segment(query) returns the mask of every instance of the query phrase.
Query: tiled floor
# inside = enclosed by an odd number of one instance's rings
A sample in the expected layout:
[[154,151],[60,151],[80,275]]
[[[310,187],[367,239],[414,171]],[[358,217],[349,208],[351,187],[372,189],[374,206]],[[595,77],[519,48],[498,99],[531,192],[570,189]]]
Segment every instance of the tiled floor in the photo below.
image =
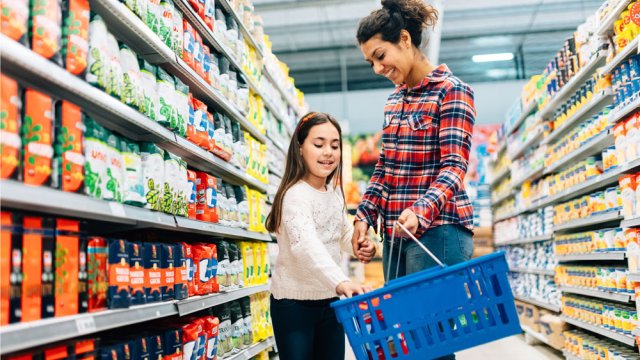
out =
[[[457,360],[508,360],[512,359],[525,360],[559,360],[564,359],[559,352],[555,352],[545,345],[535,345],[537,346],[526,345],[523,335],[518,335],[493,342],[460,352],[456,354]],[[356,360],[348,345],[345,360]]]

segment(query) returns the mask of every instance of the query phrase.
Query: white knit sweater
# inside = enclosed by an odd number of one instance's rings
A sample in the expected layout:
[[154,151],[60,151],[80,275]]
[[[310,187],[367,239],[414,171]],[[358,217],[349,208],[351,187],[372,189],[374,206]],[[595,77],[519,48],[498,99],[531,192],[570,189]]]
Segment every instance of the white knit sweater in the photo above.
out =
[[353,255],[351,240],[353,232],[353,225],[347,218],[342,195],[331,186],[325,191],[319,191],[302,180],[289,189],[283,198],[282,220],[280,228],[276,235],[279,251],[272,279],[271,292],[275,299],[320,300],[337,296],[336,288],[339,283],[349,280],[339,266],[341,250]]

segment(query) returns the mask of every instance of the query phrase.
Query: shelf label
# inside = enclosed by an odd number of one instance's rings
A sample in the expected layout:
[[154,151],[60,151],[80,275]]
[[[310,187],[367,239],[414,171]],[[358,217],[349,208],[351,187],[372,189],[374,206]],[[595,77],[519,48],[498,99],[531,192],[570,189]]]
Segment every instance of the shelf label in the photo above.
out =
[[109,206],[111,210],[112,215],[119,217],[126,218],[126,213],[123,205],[122,204],[113,202],[109,202]]
[[95,317],[91,316],[89,317],[84,317],[76,319],[75,322],[76,328],[79,335],[87,334],[96,332],[97,330],[94,318]]

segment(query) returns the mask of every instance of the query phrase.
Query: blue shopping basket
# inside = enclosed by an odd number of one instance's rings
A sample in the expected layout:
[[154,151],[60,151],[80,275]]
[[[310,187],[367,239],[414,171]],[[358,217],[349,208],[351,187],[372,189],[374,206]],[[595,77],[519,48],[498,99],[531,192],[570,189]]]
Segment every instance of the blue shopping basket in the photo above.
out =
[[445,266],[412,236],[411,238],[442,266],[432,268],[390,281],[384,287],[371,292],[335,302],[330,305],[335,309],[338,320],[343,326],[357,360],[428,359],[442,356],[505,337],[522,333],[515,307],[514,300],[507,276],[508,266],[503,252],[495,253],[452,266]]

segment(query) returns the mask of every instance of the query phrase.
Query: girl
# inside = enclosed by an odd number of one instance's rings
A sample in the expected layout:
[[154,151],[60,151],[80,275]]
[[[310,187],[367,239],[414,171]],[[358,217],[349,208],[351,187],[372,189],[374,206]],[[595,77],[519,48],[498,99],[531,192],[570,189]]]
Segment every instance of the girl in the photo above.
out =
[[[288,150],[285,174],[275,197],[272,209],[266,220],[266,228],[277,236],[279,252],[272,277],[271,294],[271,314],[279,357],[283,360],[344,359],[345,346],[343,329],[329,305],[340,296],[349,297],[369,291],[366,287],[351,282],[338,265],[341,250],[352,252],[351,239],[354,227],[347,219],[342,186],[337,186],[342,174],[342,147],[340,126],[334,118],[328,114],[312,112],[303,117],[296,128]],[[375,254],[374,244],[364,239],[360,244],[358,255],[361,259],[370,260]]]
[[[385,106],[381,154],[367,189],[358,209],[352,243],[356,253],[365,241],[364,235],[369,227],[376,224],[379,215],[383,219],[384,236],[389,240],[395,220],[402,224],[443,262],[450,265],[469,260],[473,252],[472,233],[472,207],[463,185],[468,163],[475,113],[472,89],[453,75],[446,65],[434,66],[418,48],[429,39],[423,39],[423,30],[436,24],[438,17],[437,11],[421,0],[382,0],[382,7],[360,21],[356,37],[366,61],[370,63],[375,73],[386,77],[396,85],[396,89],[389,97]],[[383,269],[387,269],[390,261],[390,279],[401,276],[419,271],[436,265],[434,261],[410,240],[401,239],[395,242],[393,259],[389,259],[390,241],[385,241],[383,247]],[[396,235],[400,236],[405,232],[396,228]]]

